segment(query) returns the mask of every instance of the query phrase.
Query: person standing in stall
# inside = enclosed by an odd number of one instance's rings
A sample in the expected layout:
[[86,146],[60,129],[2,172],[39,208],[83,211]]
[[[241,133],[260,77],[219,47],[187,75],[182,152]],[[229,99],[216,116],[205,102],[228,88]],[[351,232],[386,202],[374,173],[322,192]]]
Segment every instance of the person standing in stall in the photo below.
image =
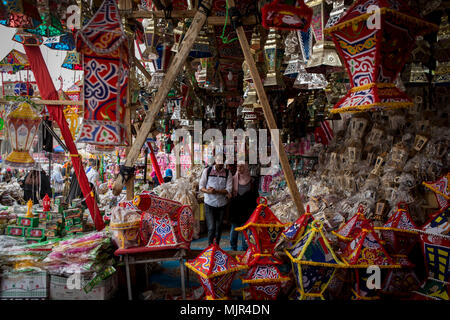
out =
[[236,251],[238,246],[238,236],[240,233],[241,243],[241,250],[243,251],[247,250],[248,246],[242,232],[236,231],[235,228],[242,226],[248,220],[255,209],[258,195],[257,185],[254,178],[250,174],[249,166],[246,164],[238,164],[236,173],[233,178],[233,184],[232,195],[233,197],[230,204],[230,220],[231,224],[230,237],[230,243],[232,250]]
[[215,243],[220,244],[223,220],[227,204],[232,192],[232,176],[229,170],[225,168],[223,164],[216,163],[212,166],[208,167],[203,170],[199,183],[199,190],[204,193],[204,198],[205,214],[208,236],[208,246],[215,242]]

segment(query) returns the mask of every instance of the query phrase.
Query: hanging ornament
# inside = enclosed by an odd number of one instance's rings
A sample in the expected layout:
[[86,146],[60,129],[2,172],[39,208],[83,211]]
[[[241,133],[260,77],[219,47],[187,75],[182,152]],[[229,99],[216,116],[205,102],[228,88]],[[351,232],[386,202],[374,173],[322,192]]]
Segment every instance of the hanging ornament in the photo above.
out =
[[177,25],[177,26],[173,31],[174,40],[174,44],[172,48],[170,49],[174,52],[178,52],[178,51],[180,47],[186,31],[185,26],[185,22],[182,20],[180,20]]
[[337,103],[331,112],[356,112],[382,110],[409,107],[414,104],[405,93],[396,88],[394,81],[397,77],[414,45],[417,36],[436,30],[437,26],[423,20],[414,12],[401,2],[395,6],[385,1],[374,1],[380,10],[380,14],[373,19],[360,19],[363,15],[367,14],[366,9],[367,0],[358,0],[334,26],[325,31],[332,36],[334,42],[346,64],[347,71],[351,79],[352,87],[349,93]]
[[428,84],[429,82],[428,78],[429,70],[428,68],[424,67],[422,63],[420,62],[416,63],[414,62],[406,66],[401,78],[405,83],[417,85],[424,84]]
[[82,70],[82,65],[80,57],[80,55],[77,51],[73,50],[66,53],[66,56],[61,67],[71,70]]
[[159,44],[156,48],[158,54],[158,58],[153,61],[156,71],[152,75],[151,80],[149,84],[149,88],[156,89],[161,85],[166,71],[167,71],[172,53],[169,46],[166,44]]
[[23,29],[19,28],[18,28],[12,39],[14,41],[27,46],[38,46],[42,44],[43,40],[41,36],[28,33],[23,31]]
[[316,42],[313,47],[311,56],[307,63],[306,67],[305,67],[308,72],[315,73],[326,74],[344,70],[343,69],[343,65],[333,43],[331,38],[323,32],[325,25],[328,20],[330,13],[325,7],[325,0],[314,0],[307,4],[312,6],[313,14],[311,26]]
[[73,36],[71,33],[66,33],[66,34],[58,36],[52,37],[47,38],[43,43],[43,44],[51,49],[56,50],[60,50],[69,51],[74,50],[75,46],[75,44]]
[[156,22],[154,18],[143,19],[142,24],[144,28],[144,36],[146,47],[143,53],[143,61],[150,61],[158,58],[157,46],[161,36],[156,26]]
[[295,1],[296,5],[285,3],[291,1],[275,0],[263,6],[261,10],[262,16],[262,25],[267,29],[271,28],[287,30],[307,30],[311,24],[312,10],[304,4],[303,0]]
[[284,49],[282,43],[281,36],[275,29],[271,28],[266,42],[264,46],[265,59],[267,70],[267,74],[266,78],[264,82],[264,86],[275,86],[284,87],[284,82],[282,78],[281,70],[281,66],[283,58]]
[[190,57],[195,58],[203,58],[212,57],[211,47],[210,49],[211,44],[210,39],[207,32],[207,25],[205,25],[200,31],[193,45],[189,54]]
[[17,28],[36,28],[42,21],[36,4],[29,0],[11,0],[7,1],[0,1],[0,24],[8,27]]
[[8,135],[13,151],[9,154],[5,160],[5,164],[12,167],[23,168],[28,168],[34,166],[35,162],[29,152],[32,146],[33,140],[36,134],[41,120],[39,116],[28,102],[21,102],[16,109],[12,111],[8,114],[6,122]]

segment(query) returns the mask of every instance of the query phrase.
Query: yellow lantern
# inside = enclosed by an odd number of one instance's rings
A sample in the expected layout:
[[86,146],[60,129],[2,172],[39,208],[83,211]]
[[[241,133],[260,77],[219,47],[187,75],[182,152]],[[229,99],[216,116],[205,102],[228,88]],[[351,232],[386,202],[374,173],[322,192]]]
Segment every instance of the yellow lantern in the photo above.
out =
[[21,168],[34,166],[35,161],[29,153],[34,138],[41,120],[39,115],[35,112],[30,104],[22,101],[16,109],[9,113],[7,117],[7,127],[8,135],[13,151],[8,156],[5,161],[5,164],[12,167],[17,167]]

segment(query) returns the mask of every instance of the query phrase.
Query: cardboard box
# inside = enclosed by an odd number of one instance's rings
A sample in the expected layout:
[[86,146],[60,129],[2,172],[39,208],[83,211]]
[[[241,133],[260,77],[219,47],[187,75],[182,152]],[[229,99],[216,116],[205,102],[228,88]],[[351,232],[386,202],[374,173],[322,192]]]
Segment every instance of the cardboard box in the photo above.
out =
[[49,299],[52,300],[107,300],[111,299],[116,292],[118,288],[118,277],[116,271],[113,275],[97,284],[91,291],[87,293],[83,290],[84,286],[89,282],[81,276],[80,289],[68,289],[67,284],[68,277],[64,277],[55,275],[50,275],[50,282]]
[[45,232],[45,236],[47,237],[51,237],[53,238],[58,237],[59,233],[58,230],[46,230]]
[[46,240],[46,237],[45,236],[38,238],[28,237],[26,238],[26,242],[29,244],[42,242]]
[[82,232],[83,232],[84,228],[83,230],[83,225],[79,224],[80,225],[65,226],[65,231],[66,229],[67,233]]
[[75,208],[71,209],[68,209],[63,211],[63,216],[66,220],[68,218],[81,217],[82,214],[82,210],[79,208]]
[[28,218],[26,217],[17,217],[17,224],[18,226],[29,227],[37,227],[39,223],[39,217]]
[[44,237],[45,235],[45,229],[39,228],[27,228],[26,233],[26,237],[39,238]]
[[33,299],[46,299],[48,296],[48,277],[47,272],[17,272],[13,273],[5,273],[0,276],[0,299],[22,298]]
[[19,226],[8,226],[7,229],[7,235],[13,236],[24,237],[26,236],[26,230],[27,228]]

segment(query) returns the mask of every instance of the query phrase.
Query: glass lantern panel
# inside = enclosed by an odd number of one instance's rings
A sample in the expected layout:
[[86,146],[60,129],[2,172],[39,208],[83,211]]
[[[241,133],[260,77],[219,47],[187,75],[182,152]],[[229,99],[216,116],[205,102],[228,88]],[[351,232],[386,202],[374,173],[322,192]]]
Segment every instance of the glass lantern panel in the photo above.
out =
[[21,124],[17,130],[17,149],[22,150],[26,150],[26,144],[28,139],[29,133],[29,129],[24,125],[26,124]]
[[14,125],[11,123],[9,126],[9,137],[11,145],[11,146],[13,149],[16,148],[16,131]]

